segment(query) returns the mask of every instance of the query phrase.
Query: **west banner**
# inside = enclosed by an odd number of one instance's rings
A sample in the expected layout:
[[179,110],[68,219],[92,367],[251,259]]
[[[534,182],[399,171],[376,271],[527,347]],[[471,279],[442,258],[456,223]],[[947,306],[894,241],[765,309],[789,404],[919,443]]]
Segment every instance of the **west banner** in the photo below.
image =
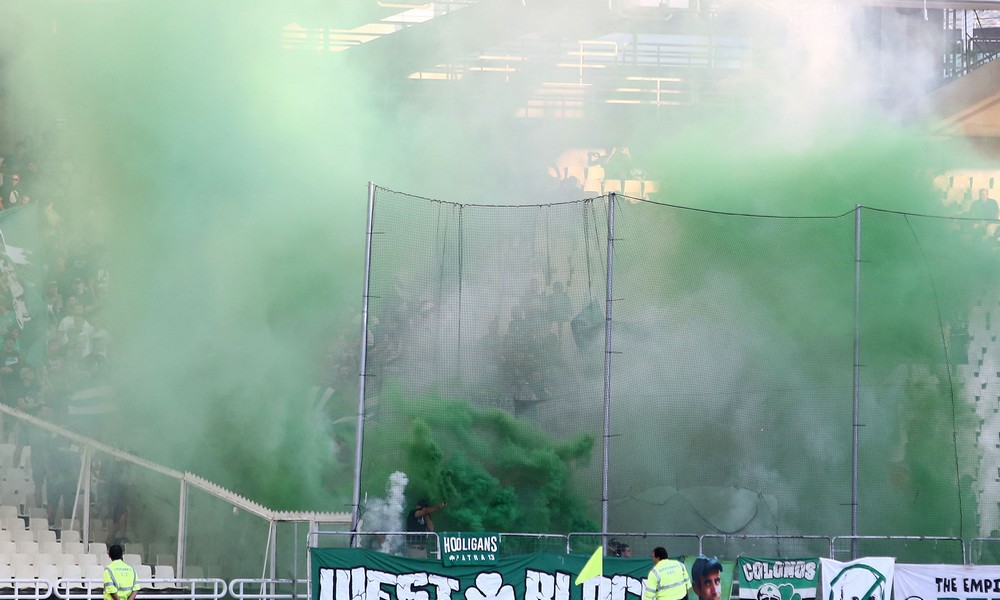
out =
[[736,563],[736,574],[739,586],[739,598],[750,600],[815,600],[817,596],[817,589],[819,582],[819,559],[814,557],[793,559],[759,558],[739,556]]
[[312,564],[313,600],[637,600],[641,598],[645,579],[652,565],[651,559],[607,557],[603,558],[603,574],[578,585],[572,584],[590,556],[538,553],[499,557],[494,565],[444,565],[438,560],[406,558],[364,549],[342,549],[310,548]]
[[895,598],[899,600],[978,600],[1000,597],[1000,566],[970,566],[943,564],[896,564],[895,569],[894,590]]
[[889,600],[892,592],[894,568],[894,557],[867,557],[848,562],[842,562],[821,557],[822,600]]

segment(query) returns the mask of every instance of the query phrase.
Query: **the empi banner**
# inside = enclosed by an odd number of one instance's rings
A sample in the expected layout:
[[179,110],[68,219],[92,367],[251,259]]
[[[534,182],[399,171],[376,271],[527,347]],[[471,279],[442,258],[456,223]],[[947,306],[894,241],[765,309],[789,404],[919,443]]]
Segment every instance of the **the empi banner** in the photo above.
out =
[[940,599],[964,600],[1000,597],[1000,566],[971,566],[940,564],[927,565],[905,564],[896,564],[895,569],[894,590],[895,598],[902,600],[936,600]]
[[815,600],[817,596],[817,589],[819,578],[819,559],[815,557],[794,559],[754,558],[741,556],[737,559],[736,568],[739,585],[739,598],[750,600]]

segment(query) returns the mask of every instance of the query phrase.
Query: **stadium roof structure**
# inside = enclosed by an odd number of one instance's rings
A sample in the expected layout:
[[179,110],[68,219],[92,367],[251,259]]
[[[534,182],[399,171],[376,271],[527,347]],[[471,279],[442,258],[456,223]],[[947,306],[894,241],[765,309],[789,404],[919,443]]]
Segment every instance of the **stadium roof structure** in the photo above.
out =
[[[386,104],[441,102],[459,90],[468,99],[480,94],[495,107],[506,100],[510,114],[529,118],[602,119],[609,110],[655,111],[657,115],[683,114],[685,106],[706,105],[731,106],[751,102],[769,83],[747,75],[765,54],[783,52],[788,28],[774,1],[642,0],[458,0],[422,3],[418,0],[367,0],[350,4],[360,8],[335,14],[328,10],[300,11],[283,32],[282,45],[285,50],[323,53],[362,68],[375,81]],[[1000,119],[994,69],[988,69],[973,82],[950,85],[994,60],[1000,51],[1000,26],[1000,0],[849,0],[845,2],[810,2],[795,11],[840,10],[846,7],[884,9],[887,14],[874,19],[875,27],[889,19],[910,19],[909,26],[897,29],[922,30],[918,35],[886,40],[887,25],[876,51],[901,52],[940,37],[945,67],[931,87],[951,88],[932,98],[947,125],[939,133],[996,138]],[[912,90],[891,90],[891,81],[882,100],[907,104]],[[956,41],[949,47],[944,34],[951,34]],[[937,36],[943,18],[946,31]],[[974,104],[958,106],[965,97]],[[937,11],[921,26],[929,11]],[[977,39],[983,31],[989,40]]]

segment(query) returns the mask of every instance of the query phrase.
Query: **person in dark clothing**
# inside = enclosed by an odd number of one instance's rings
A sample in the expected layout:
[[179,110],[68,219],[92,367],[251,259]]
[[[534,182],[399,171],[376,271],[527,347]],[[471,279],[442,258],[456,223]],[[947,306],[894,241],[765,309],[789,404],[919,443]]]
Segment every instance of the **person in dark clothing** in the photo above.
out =
[[[442,502],[431,507],[426,499],[420,499],[417,504],[416,508],[407,512],[406,532],[434,532],[434,523],[429,515],[445,507],[446,503]],[[426,547],[429,536],[421,535],[407,535],[406,554],[411,557],[423,558],[427,556]]]

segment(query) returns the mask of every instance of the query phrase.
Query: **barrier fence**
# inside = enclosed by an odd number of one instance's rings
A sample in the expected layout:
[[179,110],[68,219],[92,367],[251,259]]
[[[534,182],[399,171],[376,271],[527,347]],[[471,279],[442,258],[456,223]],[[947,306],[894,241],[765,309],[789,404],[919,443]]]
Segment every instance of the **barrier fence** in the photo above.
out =
[[840,215],[797,217],[705,211],[616,195],[545,205],[468,205],[418,197],[371,186],[359,414],[356,520],[371,530],[384,529],[360,498],[381,498],[394,471],[409,475],[406,503],[422,497],[449,502],[434,518],[439,530],[705,532],[691,552],[708,542],[724,551],[740,534],[758,548],[818,550],[828,537],[840,540],[833,552],[840,558],[877,545],[879,536],[916,536],[905,550],[913,561],[963,560],[964,548],[942,540],[989,537],[1000,528],[1000,416],[1000,348],[996,333],[1000,302],[1000,248],[996,221],[958,213],[933,216],[860,207]]

